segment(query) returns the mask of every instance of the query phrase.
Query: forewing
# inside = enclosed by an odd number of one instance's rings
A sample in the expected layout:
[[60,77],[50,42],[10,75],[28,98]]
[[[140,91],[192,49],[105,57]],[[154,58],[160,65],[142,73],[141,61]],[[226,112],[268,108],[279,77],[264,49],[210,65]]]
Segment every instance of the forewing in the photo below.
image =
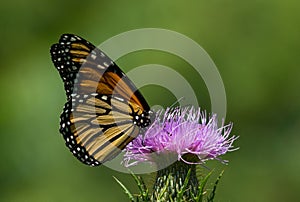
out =
[[60,37],[59,43],[52,45],[51,50],[50,50],[53,63],[59,72],[64,84],[67,97],[68,99],[72,93],[83,94],[95,93],[113,95],[121,97],[136,104],[142,110],[147,111],[151,110],[144,98],[131,81],[117,65],[104,53],[89,42],[78,36],[70,34],[65,34]]

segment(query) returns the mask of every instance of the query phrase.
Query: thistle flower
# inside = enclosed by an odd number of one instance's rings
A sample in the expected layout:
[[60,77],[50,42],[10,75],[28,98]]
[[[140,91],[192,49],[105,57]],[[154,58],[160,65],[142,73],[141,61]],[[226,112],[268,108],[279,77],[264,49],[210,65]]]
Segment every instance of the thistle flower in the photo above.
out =
[[[139,136],[128,145],[127,145],[123,163],[128,167],[144,162],[155,163],[158,171],[152,194],[148,197],[153,201],[201,201],[204,194],[203,187],[208,177],[203,181],[199,182],[196,176],[196,165],[201,164],[210,159],[217,159],[224,163],[228,162],[218,157],[229,151],[234,151],[233,142],[239,137],[235,136],[229,136],[232,129],[232,123],[224,126],[224,122],[218,128],[217,120],[217,116],[214,114],[208,117],[206,112],[190,107],[172,109],[168,108],[165,112],[162,111],[158,112],[152,125],[147,130],[144,135]],[[213,191],[207,199],[213,199],[216,185],[216,183]],[[140,196],[147,196],[145,193],[140,194]]]
[[210,159],[216,159],[226,163],[227,161],[219,159],[219,156],[224,154],[229,151],[233,151],[233,142],[238,138],[235,136],[228,137],[232,129],[232,123],[225,125],[222,123],[221,127],[218,127],[216,113],[208,118],[206,112],[200,110],[200,108],[196,109],[192,107],[185,107],[172,109],[168,108],[165,112],[162,111],[158,112],[154,122],[146,132],[144,136],[139,136],[127,146],[124,161],[125,166],[131,166],[143,162],[147,162],[159,164],[164,163],[169,159],[175,156],[175,161],[182,161],[188,164],[201,164]]

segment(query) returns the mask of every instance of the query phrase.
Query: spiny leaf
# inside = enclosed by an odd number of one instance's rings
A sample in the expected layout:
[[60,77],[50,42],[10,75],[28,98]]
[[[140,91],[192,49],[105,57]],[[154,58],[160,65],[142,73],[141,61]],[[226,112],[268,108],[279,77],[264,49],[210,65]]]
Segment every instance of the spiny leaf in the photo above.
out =
[[113,177],[117,182],[123,189],[124,191],[128,196],[131,202],[134,202],[135,201],[133,196],[129,190],[125,187],[126,186],[122,184],[117,178],[113,176]]
[[183,185],[179,191],[178,190],[177,197],[176,196],[177,200],[175,201],[181,201],[183,196],[183,194],[186,190],[187,185],[189,181],[191,172],[191,169],[189,169],[187,174]]
[[207,174],[200,182],[200,184],[198,188],[198,192],[199,191],[197,196],[193,199],[197,202],[201,202],[204,194],[205,194],[204,191],[205,186],[209,178],[213,172],[213,170]]
[[224,172],[224,170],[223,170],[218,177],[214,185],[212,192],[211,192],[209,197],[207,199],[208,202],[213,202],[213,198],[214,199],[217,186]]
[[162,191],[158,196],[157,198],[160,199],[162,198],[164,194],[167,190],[171,179],[171,174],[169,174],[167,180],[166,184],[165,185],[162,190]]
[[147,201],[151,200],[150,199],[149,195],[149,191],[144,182],[142,178],[138,176],[136,176],[132,171],[131,174],[132,175],[134,179],[137,184],[140,191],[140,195],[142,199],[142,200]]

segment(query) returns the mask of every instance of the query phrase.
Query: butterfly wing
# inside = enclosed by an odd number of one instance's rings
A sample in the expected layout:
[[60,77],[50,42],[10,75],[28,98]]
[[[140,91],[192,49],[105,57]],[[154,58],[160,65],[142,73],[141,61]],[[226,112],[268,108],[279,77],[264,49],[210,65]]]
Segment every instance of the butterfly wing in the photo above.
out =
[[131,81],[113,61],[101,51],[89,42],[75,35],[69,34],[63,34],[58,43],[51,46],[51,54],[52,60],[60,75],[64,83],[67,99],[60,121],[60,130],[71,152],[81,161],[86,164],[94,166],[105,162],[113,158],[120,153],[123,148],[139,134],[141,128],[146,127],[150,124],[150,120],[149,115],[150,109],[144,98]]

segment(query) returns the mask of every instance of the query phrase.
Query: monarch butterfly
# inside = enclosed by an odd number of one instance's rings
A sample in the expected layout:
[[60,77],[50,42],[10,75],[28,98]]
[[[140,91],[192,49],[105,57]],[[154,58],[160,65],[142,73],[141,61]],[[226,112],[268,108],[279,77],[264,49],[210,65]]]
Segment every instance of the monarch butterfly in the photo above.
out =
[[150,108],[142,95],[121,69],[104,53],[89,42],[78,36],[71,34],[63,34],[60,38],[59,42],[51,46],[51,58],[63,81],[67,99],[60,117],[60,133],[63,135],[66,145],[76,158],[85,164],[92,166],[99,165],[113,158],[121,152],[125,147],[128,144],[151,123],[150,117],[151,113]]

